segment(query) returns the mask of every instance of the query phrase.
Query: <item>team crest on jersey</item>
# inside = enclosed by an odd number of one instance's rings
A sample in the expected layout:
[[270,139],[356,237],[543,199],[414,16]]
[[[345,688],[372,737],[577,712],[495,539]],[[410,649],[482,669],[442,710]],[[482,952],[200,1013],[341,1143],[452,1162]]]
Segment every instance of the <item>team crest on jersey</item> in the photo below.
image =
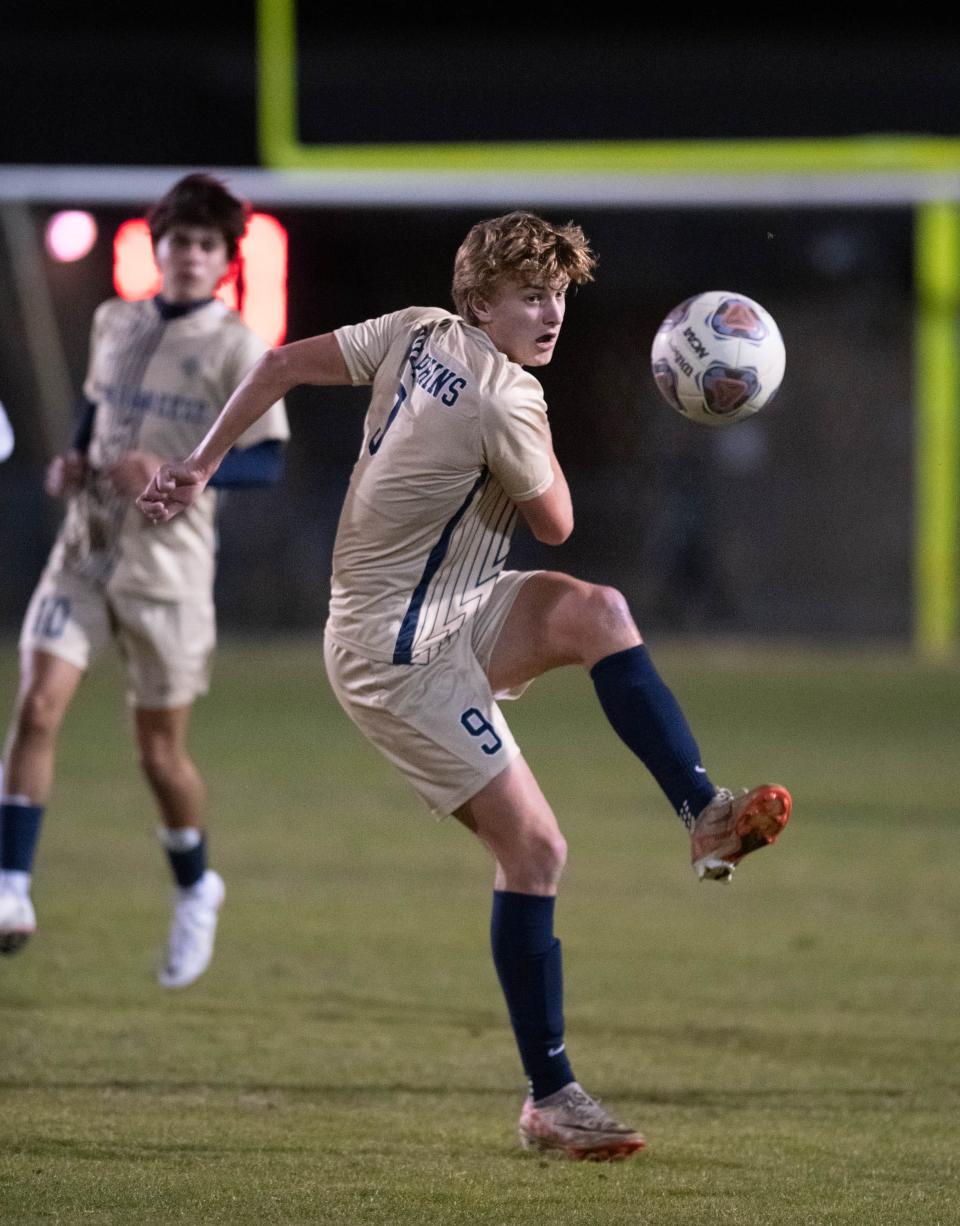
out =
[[200,361],[196,356],[191,356],[184,359],[181,363],[181,370],[184,378],[191,380],[196,378],[200,370]]

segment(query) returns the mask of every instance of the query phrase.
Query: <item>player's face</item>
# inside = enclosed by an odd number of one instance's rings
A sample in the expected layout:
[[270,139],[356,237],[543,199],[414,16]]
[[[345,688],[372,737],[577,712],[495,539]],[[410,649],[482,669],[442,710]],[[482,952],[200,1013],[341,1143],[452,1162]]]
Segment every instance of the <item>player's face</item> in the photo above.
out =
[[478,303],[474,308],[480,326],[490,337],[498,349],[512,360],[523,366],[544,366],[551,361],[565,313],[567,285],[549,287],[533,284],[510,277],[500,281],[490,300]]
[[204,226],[177,224],[166,231],[156,245],[155,258],[162,277],[162,295],[168,302],[180,304],[204,300],[211,297],[229,269],[226,241],[220,231],[215,228]]

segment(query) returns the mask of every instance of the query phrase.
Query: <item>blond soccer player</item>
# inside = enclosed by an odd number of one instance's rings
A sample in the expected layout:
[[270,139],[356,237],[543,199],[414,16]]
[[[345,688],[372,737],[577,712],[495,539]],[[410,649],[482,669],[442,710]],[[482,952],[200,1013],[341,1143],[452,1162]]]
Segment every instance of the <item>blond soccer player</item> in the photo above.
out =
[[560,945],[553,932],[554,903],[567,849],[557,820],[505,722],[498,700],[517,697],[540,673],[565,664],[589,669],[603,710],[616,731],[647,766],[690,831],[694,869],[701,879],[727,879],[742,856],[777,839],[792,806],[787,790],[767,784],[737,796],[712,785],[678,704],[655,670],[625,601],[617,591],[556,572],[510,572],[504,565],[518,513],[542,543],[560,545],[574,528],[569,489],[553,450],[543,389],[529,370],[550,363],[563,324],[568,286],[592,280],[594,258],[579,226],[556,226],[530,213],[516,212],[475,225],[457,253],[452,288],[458,316],[442,309],[414,307],[292,344],[264,355],[238,389],[203,442],[182,462],[161,467],[139,500],[145,515],[162,525],[193,506],[229,450],[277,399],[296,385],[373,385],[363,440],[343,507],[335,547],[325,658],[329,679],[348,716],[406,777],[433,812],[453,815],[488,847],[496,862],[491,932],[494,960],[529,1086],[518,1126],[523,1145],[580,1158],[622,1158],[643,1148],[642,1135],[616,1119],[577,1083],[565,1046]]

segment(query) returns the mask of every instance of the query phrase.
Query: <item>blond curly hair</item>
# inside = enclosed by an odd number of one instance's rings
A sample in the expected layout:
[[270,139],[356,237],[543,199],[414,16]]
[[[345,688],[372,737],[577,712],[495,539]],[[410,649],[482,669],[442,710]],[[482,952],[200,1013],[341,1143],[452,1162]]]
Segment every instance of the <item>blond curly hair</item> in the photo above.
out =
[[512,278],[548,288],[565,287],[568,283],[582,284],[593,279],[596,258],[581,227],[571,222],[564,225],[555,225],[530,212],[514,211],[505,215],[479,222],[471,228],[455,256],[452,290],[453,300],[459,314],[470,324],[478,322],[473,306],[475,298],[489,301],[501,279]]

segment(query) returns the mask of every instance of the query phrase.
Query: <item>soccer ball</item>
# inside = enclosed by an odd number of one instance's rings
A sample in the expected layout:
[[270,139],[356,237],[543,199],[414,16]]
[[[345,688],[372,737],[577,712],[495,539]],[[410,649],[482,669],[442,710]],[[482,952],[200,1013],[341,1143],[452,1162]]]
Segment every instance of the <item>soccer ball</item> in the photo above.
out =
[[727,426],[750,416],[770,402],[782,383],[785,367],[785,348],[778,326],[766,309],[745,295],[727,291],[708,291],[685,300],[667,315],[654,337],[651,355],[652,373],[662,397],[675,409],[695,423],[710,426]]

